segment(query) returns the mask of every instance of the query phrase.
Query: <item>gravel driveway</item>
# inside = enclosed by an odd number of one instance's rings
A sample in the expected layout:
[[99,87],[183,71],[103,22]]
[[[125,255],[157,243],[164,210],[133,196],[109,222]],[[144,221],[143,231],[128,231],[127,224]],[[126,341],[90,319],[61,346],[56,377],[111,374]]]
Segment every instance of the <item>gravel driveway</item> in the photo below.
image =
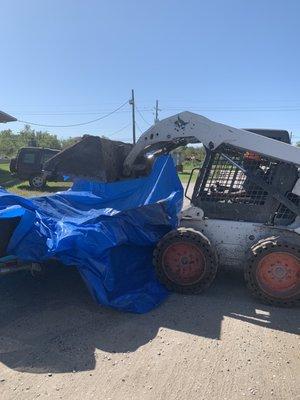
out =
[[135,399],[179,399],[212,400],[269,399],[288,400],[300,398],[299,362],[299,337],[300,315],[299,310],[280,309],[262,305],[254,301],[245,289],[242,277],[239,273],[221,273],[211,288],[203,295],[186,297],[174,294],[159,308],[145,315],[124,314],[95,305],[76,271],[61,268],[49,272],[45,281],[37,282],[31,276],[24,274],[2,277],[0,281],[0,386],[1,400],[46,399],[113,399],[120,400]]

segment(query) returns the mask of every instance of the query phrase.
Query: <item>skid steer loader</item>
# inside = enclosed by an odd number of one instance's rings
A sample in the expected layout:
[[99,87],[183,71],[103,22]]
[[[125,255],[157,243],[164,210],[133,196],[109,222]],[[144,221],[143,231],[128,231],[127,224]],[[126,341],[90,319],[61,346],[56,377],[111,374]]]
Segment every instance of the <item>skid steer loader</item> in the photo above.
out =
[[50,159],[45,166],[45,171],[80,176],[108,182],[142,176],[148,174],[154,157],[189,143],[203,143],[206,155],[203,165],[192,171],[199,170],[189,206],[181,212],[179,227],[162,238],[154,251],[153,260],[159,280],[170,290],[186,294],[199,293],[210,286],[216,275],[219,265],[232,265],[243,268],[247,286],[255,296],[266,302],[277,305],[293,305],[300,300],[300,182],[299,174],[300,149],[290,145],[287,131],[255,130],[238,129],[214,122],[202,116],[189,112],[183,112],[158,122],[141,135],[136,144],[132,145],[91,136],[84,137],[81,141]]

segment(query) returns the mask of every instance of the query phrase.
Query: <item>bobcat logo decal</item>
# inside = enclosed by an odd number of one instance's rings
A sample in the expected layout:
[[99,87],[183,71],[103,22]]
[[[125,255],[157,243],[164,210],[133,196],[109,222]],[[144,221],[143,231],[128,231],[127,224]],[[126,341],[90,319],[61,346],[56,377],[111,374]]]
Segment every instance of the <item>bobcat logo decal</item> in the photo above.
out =
[[175,120],[175,125],[177,129],[175,130],[179,131],[179,129],[184,130],[185,130],[186,125],[190,123],[188,122],[186,122],[179,117],[179,114],[176,121]]

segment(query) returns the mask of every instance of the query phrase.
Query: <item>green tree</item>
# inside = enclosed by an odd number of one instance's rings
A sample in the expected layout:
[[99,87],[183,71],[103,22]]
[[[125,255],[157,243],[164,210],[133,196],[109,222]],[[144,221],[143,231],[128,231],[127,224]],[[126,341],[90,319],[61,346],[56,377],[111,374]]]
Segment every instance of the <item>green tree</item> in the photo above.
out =
[[10,157],[14,155],[17,151],[19,147],[18,140],[18,135],[13,134],[13,132],[9,129],[1,132],[0,133],[0,156],[5,156]]
[[10,129],[6,130],[0,131],[0,156],[4,156],[11,157],[15,155],[20,148],[25,147],[31,146],[40,147],[44,147],[56,149],[62,149],[62,140],[58,139],[57,135],[50,133],[46,131],[36,131],[29,126],[30,125],[25,125],[23,129],[18,133],[13,133]]
[[58,139],[56,135],[53,135],[47,132],[37,131],[35,134],[35,136],[38,148],[39,147],[46,147],[54,149],[61,149],[62,147],[62,145],[61,140]]
[[201,163],[204,159],[205,155],[205,151],[203,146],[184,146],[186,147],[181,147],[175,150],[175,152],[180,154],[183,160],[183,162],[192,162],[196,164],[199,164],[199,160]]
[[36,145],[35,142],[35,133],[34,129],[31,129],[30,125],[25,125],[23,129],[19,132],[19,136],[18,141],[20,147],[23,147],[31,145]]
[[63,149],[72,145],[79,141],[82,138],[80,137],[70,137],[66,139],[62,139],[61,141],[61,145]]

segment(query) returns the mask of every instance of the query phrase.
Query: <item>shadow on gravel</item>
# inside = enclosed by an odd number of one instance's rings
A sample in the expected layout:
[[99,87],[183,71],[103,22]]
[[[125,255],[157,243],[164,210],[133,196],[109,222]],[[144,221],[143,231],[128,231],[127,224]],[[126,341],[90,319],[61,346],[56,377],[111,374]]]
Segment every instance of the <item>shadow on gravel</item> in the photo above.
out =
[[220,273],[214,284],[205,294],[197,296],[182,296],[173,294],[163,305],[148,314],[138,315],[121,313],[98,306],[94,303],[77,271],[59,267],[48,272],[45,280],[38,282],[28,274],[19,274],[1,277],[0,282],[0,361],[10,368],[34,373],[80,371],[95,369],[95,348],[110,352],[132,352],[155,337],[160,327],[163,327],[209,338],[220,339],[221,324],[224,317],[236,318],[249,323],[294,334],[299,334],[300,318],[299,310],[274,308],[257,303],[249,295],[244,285],[242,276],[238,273]]

